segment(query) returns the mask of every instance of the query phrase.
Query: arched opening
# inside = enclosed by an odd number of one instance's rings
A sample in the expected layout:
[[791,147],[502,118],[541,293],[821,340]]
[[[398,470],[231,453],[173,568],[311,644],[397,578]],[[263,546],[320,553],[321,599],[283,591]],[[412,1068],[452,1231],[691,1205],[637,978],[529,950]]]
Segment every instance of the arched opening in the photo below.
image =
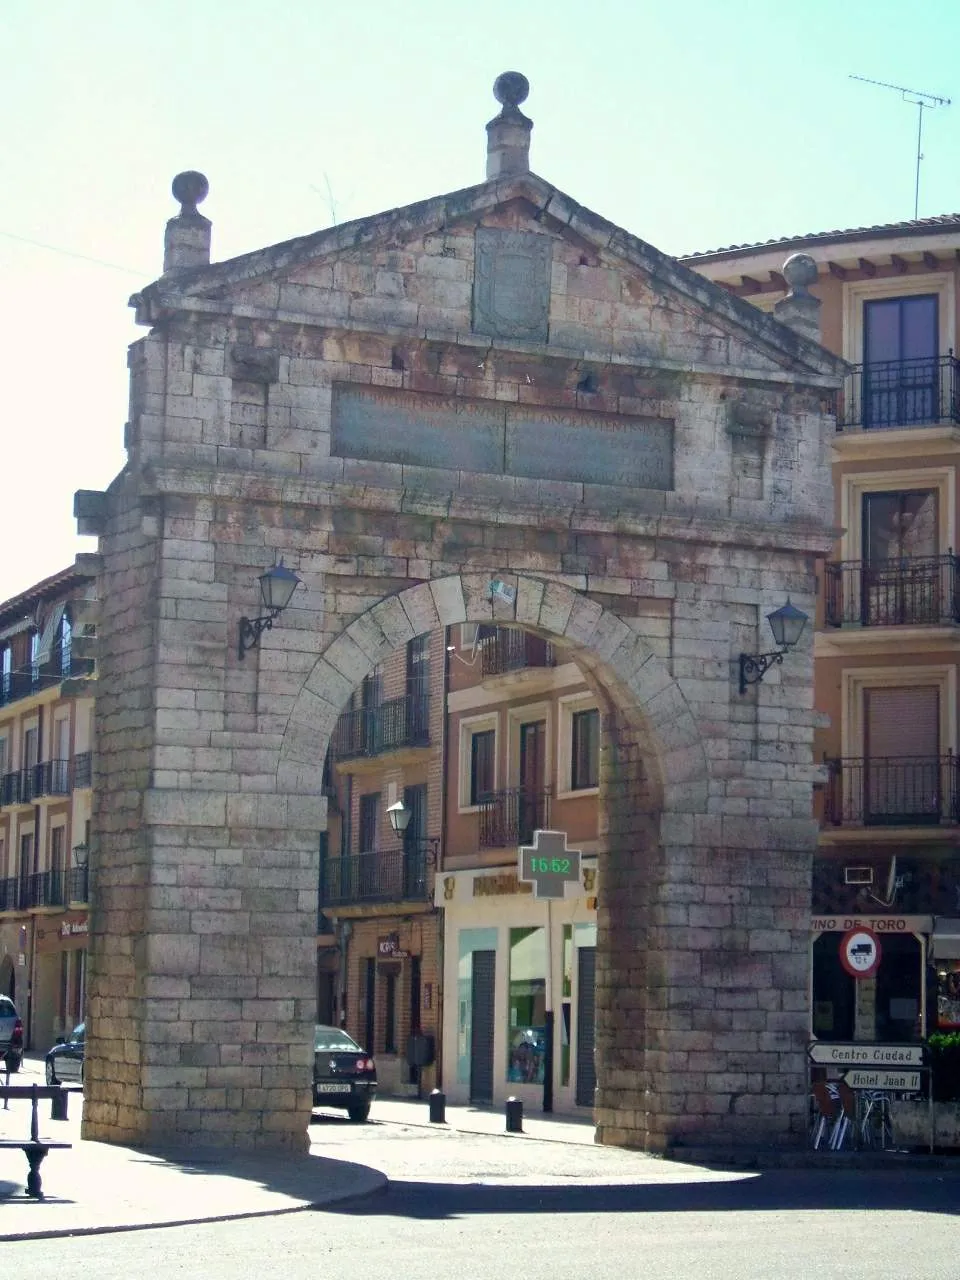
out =
[[[558,1089],[585,1106],[590,1073],[582,1044],[579,1073],[571,1063],[571,1027],[585,1017],[587,982],[595,993],[596,1116],[600,1140],[658,1149],[674,1140],[686,1121],[669,1113],[670,1099],[658,1089],[657,1055],[668,1051],[672,1007],[689,954],[670,950],[670,904],[689,879],[694,818],[707,812],[706,756],[684,697],[648,641],[619,617],[565,587],[527,577],[463,575],[416,587],[381,601],[353,621],[317,661],[288,720],[278,774],[282,789],[321,790],[343,810],[343,793],[332,776],[327,747],[333,742],[334,771],[350,775],[349,818],[336,814],[322,843],[320,914],[339,901],[321,925],[322,970],[342,959],[336,1014],[370,1050],[399,1056],[397,1001],[422,1000],[432,932],[425,947],[423,917],[402,917],[388,928],[388,900],[428,895],[442,936],[443,959],[432,979],[428,1002],[444,1002],[435,1019],[445,1088],[467,1100],[499,1102],[505,1088],[542,1083],[544,988],[561,987],[550,999],[554,1030],[549,1057]],[[458,811],[481,828],[473,866],[445,820],[426,874],[420,862],[411,868],[409,842],[391,852],[375,848],[386,800],[419,787],[420,771],[387,782],[368,761],[397,756],[397,746],[416,751],[417,730],[428,728],[429,711],[416,711],[409,696],[377,688],[377,676],[405,647],[407,668],[422,636],[439,636],[454,663],[464,661],[451,637],[481,627],[479,647],[492,670],[553,645],[562,666],[574,668],[602,727],[597,785],[594,879],[592,933],[562,919],[547,953],[539,919],[546,903],[525,901],[512,928],[506,921],[496,938],[472,916],[455,914],[462,872],[484,872],[515,853],[536,827],[567,827],[564,802],[548,803],[575,762],[563,750],[559,727],[589,735],[591,722],[553,692],[532,702],[521,690],[488,688],[480,700],[487,709],[462,732],[444,704],[445,731],[459,734],[456,744],[445,743],[445,819]],[[475,994],[490,1004],[490,1064],[487,1094],[476,1094],[475,1060],[464,1066],[464,1046],[476,1021]],[[481,774],[482,793],[454,798],[460,762]],[[379,898],[381,924],[344,905],[344,898]],[[490,988],[485,998],[477,985],[480,965],[488,965]],[[548,749],[539,746],[542,732],[550,739],[550,780],[542,774]],[[485,740],[498,731],[509,740],[500,746]],[[501,727],[474,734],[481,720]],[[539,978],[544,956],[553,981]],[[404,1029],[417,1030],[413,1011]]]

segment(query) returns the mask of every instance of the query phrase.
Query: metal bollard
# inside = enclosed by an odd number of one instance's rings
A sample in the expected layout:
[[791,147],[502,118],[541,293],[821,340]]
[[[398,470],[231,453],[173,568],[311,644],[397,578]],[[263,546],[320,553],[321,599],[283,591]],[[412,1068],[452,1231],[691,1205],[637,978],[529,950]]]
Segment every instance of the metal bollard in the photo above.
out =
[[435,1088],[430,1094],[428,1099],[429,1113],[429,1119],[430,1123],[442,1124],[445,1123],[445,1105],[446,1101],[445,1094],[439,1089]]
[[506,1133],[523,1133],[523,1105],[522,1100],[512,1096],[506,1100]]
[[69,1095],[67,1091],[61,1088],[61,1090],[51,1098],[51,1120],[60,1121],[66,1121],[68,1118],[68,1099]]

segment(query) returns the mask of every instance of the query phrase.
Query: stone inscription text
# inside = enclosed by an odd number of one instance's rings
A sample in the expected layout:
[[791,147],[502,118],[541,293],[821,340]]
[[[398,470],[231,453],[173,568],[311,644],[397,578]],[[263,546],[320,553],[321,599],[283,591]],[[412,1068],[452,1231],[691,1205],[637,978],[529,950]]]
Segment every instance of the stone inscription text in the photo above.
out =
[[382,391],[343,385],[335,387],[331,447],[335,456],[408,465],[533,478],[667,490],[673,488],[673,425],[666,420],[551,410],[481,401],[469,401],[418,393]]

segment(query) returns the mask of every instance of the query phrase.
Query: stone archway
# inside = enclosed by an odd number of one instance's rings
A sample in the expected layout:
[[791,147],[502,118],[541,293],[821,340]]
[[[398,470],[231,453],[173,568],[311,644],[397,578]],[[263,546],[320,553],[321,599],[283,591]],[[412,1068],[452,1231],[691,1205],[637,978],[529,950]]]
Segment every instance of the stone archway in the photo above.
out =
[[[319,771],[341,704],[381,654],[444,622],[492,618],[561,638],[613,707],[604,768],[609,866],[601,922],[601,1136],[658,1150],[685,1142],[785,1141],[801,1132],[814,766],[811,649],[806,645],[744,696],[736,681],[738,654],[766,649],[764,615],[785,599],[814,612],[814,559],[830,552],[832,399],[846,368],[810,339],[816,303],[799,283],[777,310],[793,329],[704,280],[529,172],[519,133],[503,168],[503,116],[492,123],[488,182],[215,265],[209,262],[210,224],[196,209],[207,179],[190,173],[174,183],[183,210],[166,227],[163,275],[133,299],[148,334],[132,348],[128,463],[106,493],[77,495],[81,532],[98,535],[96,645],[77,627],[75,657],[97,662],[85,1134],[122,1143],[181,1136],[223,1145],[302,1147],[308,1108],[319,836],[326,819]],[[237,623],[257,613],[257,575],[283,555],[305,586],[254,653],[238,654]],[[487,599],[492,572],[517,589],[515,605]]]
[[[709,864],[716,879],[722,850],[696,838],[707,818],[710,770],[707,749],[678,683],[646,642],[615,614],[566,586],[527,575],[499,574],[513,600],[491,599],[490,575],[452,575],[407,588],[377,603],[346,626],[317,659],[290,713],[278,766],[278,790],[318,791],[323,759],[338,716],[361,680],[393,651],[420,633],[465,622],[516,624],[564,645],[602,692],[610,709],[600,765],[607,851],[601,880],[608,887],[599,907],[597,1010],[598,1140],[662,1151],[689,1132],[697,1132],[701,1141],[735,1140],[754,1120],[717,1123],[718,1101],[729,1114],[735,1102],[729,1091],[705,1088],[702,1071],[686,1072],[679,1065],[694,1007],[708,1015],[725,988],[737,986],[737,960],[729,954],[730,971],[714,990],[705,986],[699,969],[706,927],[690,930],[679,923],[692,872]],[[724,1072],[723,1052],[711,1045],[718,1073]],[[660,1059],[672,1063],[668,1083]]]

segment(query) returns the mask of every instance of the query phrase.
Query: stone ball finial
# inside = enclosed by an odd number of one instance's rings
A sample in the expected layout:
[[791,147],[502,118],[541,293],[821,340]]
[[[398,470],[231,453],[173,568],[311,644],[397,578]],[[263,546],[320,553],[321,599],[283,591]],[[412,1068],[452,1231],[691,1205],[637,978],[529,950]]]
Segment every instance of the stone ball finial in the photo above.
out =
[[172,193],[174,197],[181,205],[181,216],[195,215],[197,211],[197,205],[205,199],[209,190],[209,184],[205,175],[197,171],[184,171],[175,176],[172,183]]
[[810,255],[799,252],[789,256],[783,264],[782,273],[785,279],[792,290],[804,291],[811,285],[816,283],[818,276],[818,268],[816,263]]
[[494,83],[493,90],[494,96],[506,109],[517,108],[528,97],[530,88],[529,82],[523,74],[515,71],[508,71],[499,75]]

